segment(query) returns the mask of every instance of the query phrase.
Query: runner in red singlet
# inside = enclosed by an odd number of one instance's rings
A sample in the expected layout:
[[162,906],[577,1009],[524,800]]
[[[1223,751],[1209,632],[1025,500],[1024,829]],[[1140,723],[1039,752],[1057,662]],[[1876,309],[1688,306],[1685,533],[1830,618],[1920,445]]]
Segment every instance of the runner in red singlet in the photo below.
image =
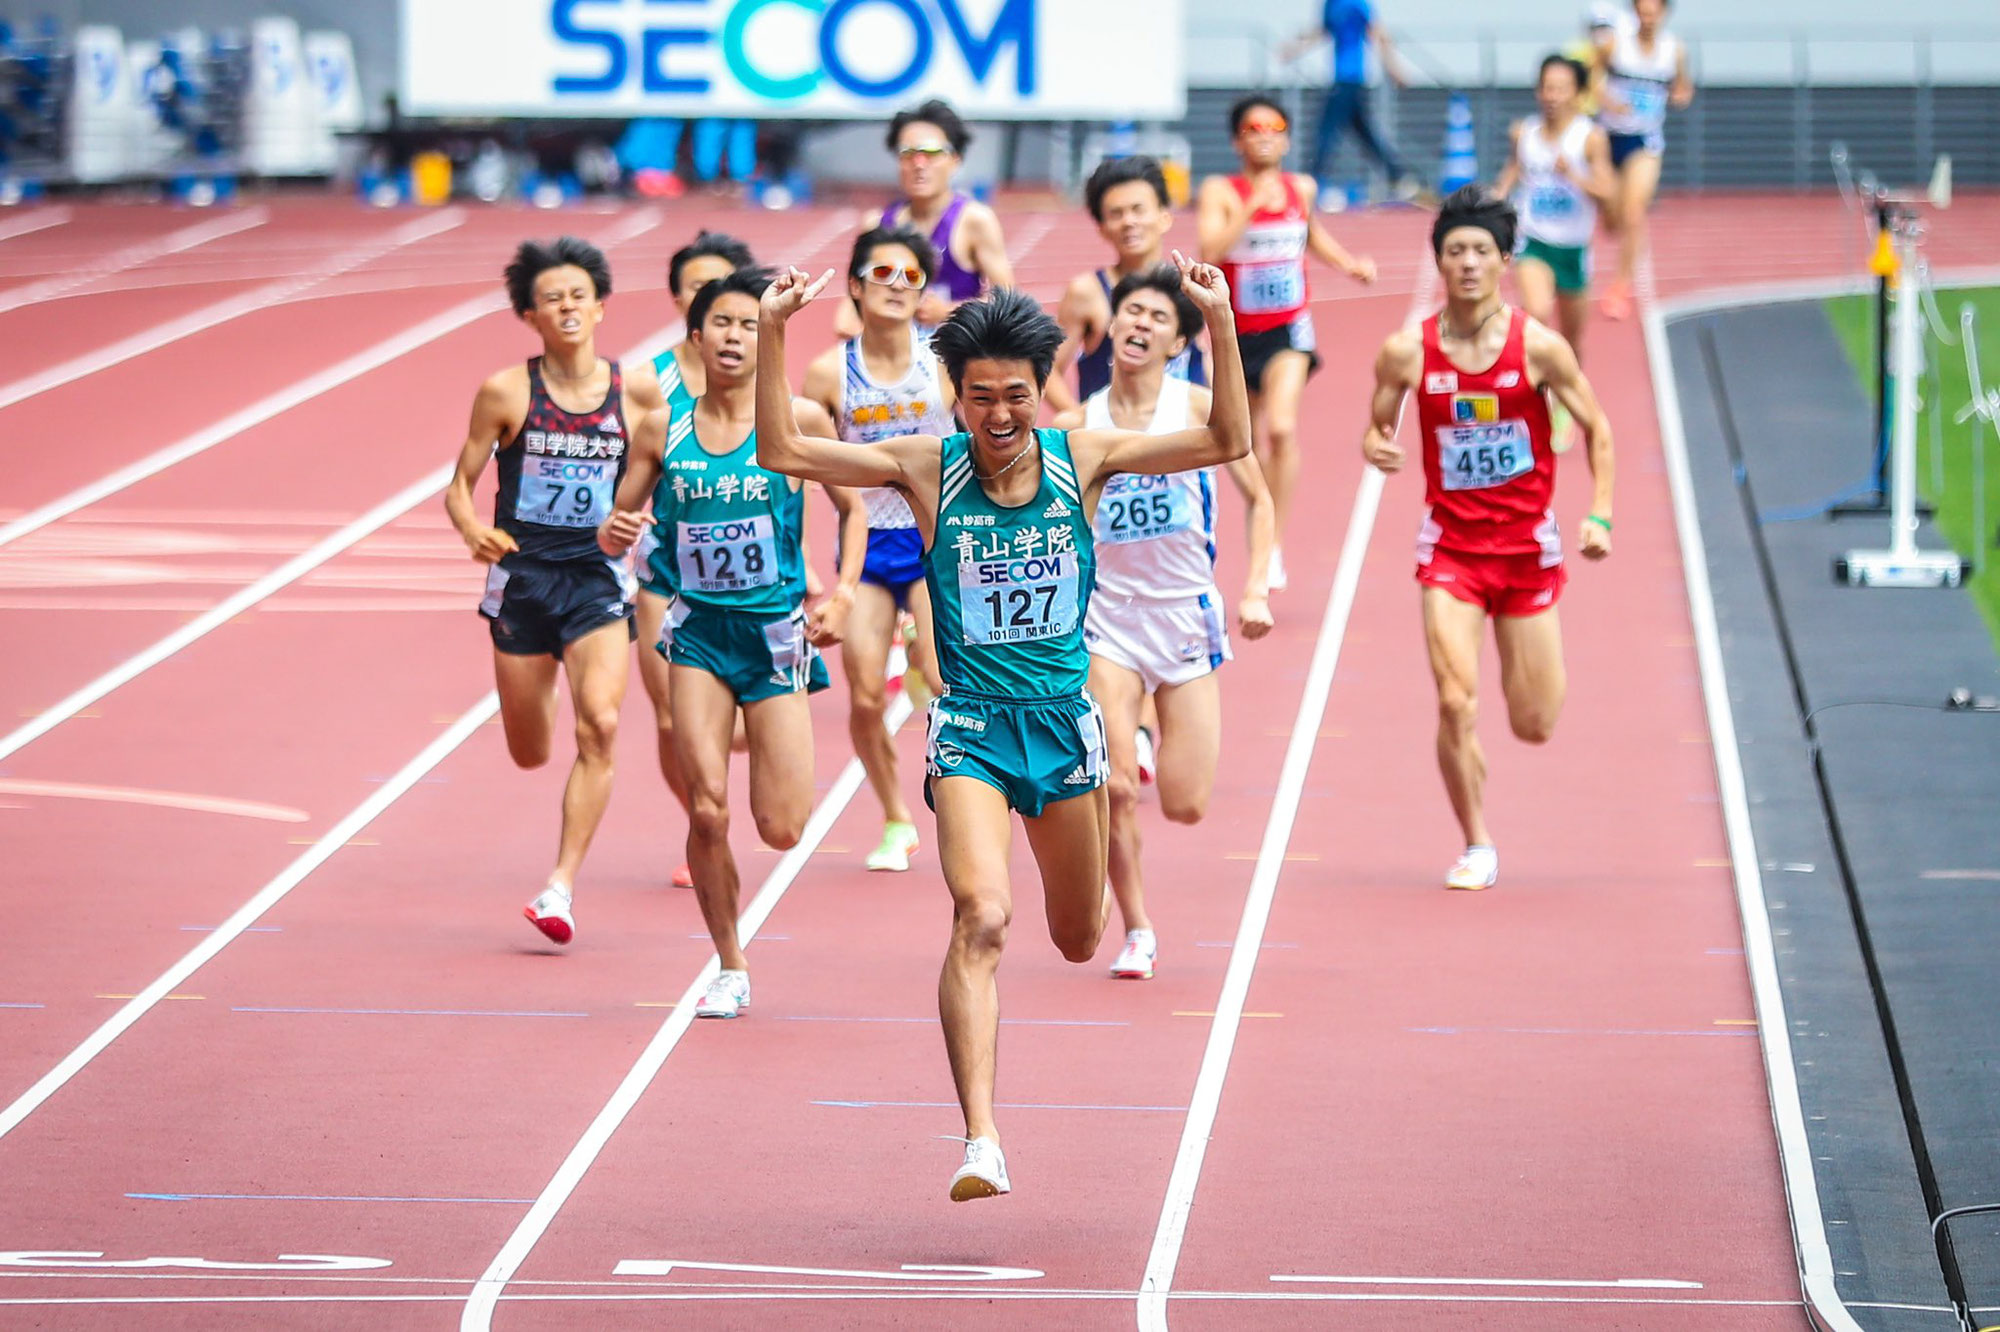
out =
[[1279,541],[1269,563],[1269,587],[1275,591],[1287,585],[1282,546],[1298,469],[1297,431],[1300,402],[1307,377],[1321,365],[1310,308],[1305,261],[1307,252],[1362,282],[1375,280],[1374,261],[1349,255],[1311,214],[1316,185],[1309,176],[1285,172],[1282,165],[1289,150],[1289,124],[1281,106],[1254,94],[1236,103],[1231,112],[1232,139],[1242,165],[1241,175],[1205,179],[1197,200],[1199,242],[1203,260],[1221,265],[1229,282],[1255,426],[1256,452],[1273,496]]
[[1364,458],[1386,473],[1399,471],[1406,455],[1394,438],[1406,393],[1416,393],[1427,506],[1416,548],[1427,644],[1439,700],[1438,759],[1466,849],[1445,876],[1448,888],[1484,889],[1497,882],[1498,858],[1483,814],[1484,757],[1475,733],[1480,655],[1485,622],[1492,619],[1511,730],[1534,745],[1550,739],[1567,690],[1556,604],[1567,578],[1553,505],[1555,458],[1551,446],[1550,397],[1568,409],[1585,436],[1594,485],[1592,507],[1579,528],[1580,553],[1594,561],[1610,555],[1613,472],[1611,431],[1569,344],[1558,334],[1501,301],[1498,282],[1514,251],[1516,217],[1511,205],[1470,185],[1445,200],[1431,237],[1448,298],[1442,312],[1388,337],[1378,355]]

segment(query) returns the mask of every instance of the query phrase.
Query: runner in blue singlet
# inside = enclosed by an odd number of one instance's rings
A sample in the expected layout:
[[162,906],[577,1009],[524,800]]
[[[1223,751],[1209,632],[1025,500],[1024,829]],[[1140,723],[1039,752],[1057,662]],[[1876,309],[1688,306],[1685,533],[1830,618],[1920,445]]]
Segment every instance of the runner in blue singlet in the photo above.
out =
[[[607,262],[597,248],[570,236],[551,243],[524,242],[504,273],[512,308],[542,341],[542,355],[494,374],[480,389],[444,504],[474,559],[491,566],[480,611],[489,621],[502,722],[511,756],[524,769],[547,763],[553,743],[558,670],[567,675],[576,721],[577,754],[568,782],[556,865],[524,914],[548,938],[561,945],[573,938],[572,894],[577,873],[609,798],[617,720],[627,681],[632,610],[629,572],[600,552],[593,533],[607,515],[631,456],[661,449],[665,422],[659,383],[644,367],[629,376],[597,354],[594,338],[612,282]],[[493,525],[478,519],[473,492],[490,458],[497,464],[499,485]]]
[[758,422],[759,460],[772,469],[833,485],[894,487],[910,505],[923,538],[944,694],[929,707],[926,798],[937,814],[941,866],[954,903],[954,926],[940,981],[940,1012],[969,1145],[949,1191],[955,1201],[992,1196],[1011,1189],[992,1116],[998,1009],[996,975],[1011,910],[1011,816],[1019,813],[1040,870],[1050,934],[1067,960],[1087,962],[1100,942],[1111,902],[1105,884],[1108,827],[1103,720],[1087,689],[1089,658],[1082,633],[1096,564],[1091,519],[1107,477],[1120,472],[1169,473],[1226,463],[1249,451],[1249,411],[1225,282],[1217,268],[1180,261],[1185,291],[1201,308],[1217,349],[1215,402],[1208,425],[1157,435],[1117,429],[1037,430],[1034,425],[1062,331],[1031,298],[1007,288],[959,307],[931,339],[954,384],[967,433],[914,434],[863,445],[803,435],[793,421],[784,384],[784,321],[830,281],[794,270],[776,281],[763,304]]

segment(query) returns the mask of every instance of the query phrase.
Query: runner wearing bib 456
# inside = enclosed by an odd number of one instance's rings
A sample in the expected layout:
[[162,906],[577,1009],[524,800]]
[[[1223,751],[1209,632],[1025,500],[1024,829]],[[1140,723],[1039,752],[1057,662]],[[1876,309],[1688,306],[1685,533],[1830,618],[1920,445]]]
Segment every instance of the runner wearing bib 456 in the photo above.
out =
[[[659,650],[671,662],[673,734],[689,797],[688,864],[722,968],[694,1007],[697,1018],[735,1018],[750,1005],[749,972],[736,929],[741,875],[728,840],[730,752],[736,712],[741,708],[748,746],[750,806],[761,840],[780,851],[797,843],[813,803],[812,732],[805,696],[829,683],[817,647],[837,640],[851,598],[865,536],[851,491],[826,487],[841,520],[846,571],[826,602],[808,614],[802,540],[804,501],[800,483],[759,466],[755,382],[759,300],[770,278],[764,272],[740,271],[710,282],[695,296],[689,311],[690,339],[702,358],[706,390],[690,412],[676,418],[663,459],[635,458],[614,514],[596,534],[606,552],[623,552],[651,525],[660,537],[648,563],[648,588],[669,600]],[[822,410],[786,399],[786,415],[802,410],[819,429],[831,425]]]
[[[1105,759],[1102,717],[1085,687],[1089,668],[1083,633],[1095,570],[1091,517],[1106,479],[1119,472],[1169,473],[1226,463],[1248,452],[1250,421],[1234,342],[1218,346],[1215,403],[1210,424],[1156,436],[1117,430],[1037,430],[1034,426],[1062,330],[1031,298],[1007,288],[958,307],[931,340],[953,383],[967,431],[944,437],[919,433],[862,445],[806,435],[791,418],[782,382],[784,321],[830,281],[792,270],[764,298],[758,424],[759,459],[774,469],[835,486],[892,486],[908,501],[927,544],[925,560],[945,694],[930,707],[926,796],[937,815],[942,869],[954,903],[953,933],[940,982],[940,1011],[969,1146],[949,1190],[958,1201],[1004,1194],[1011,1188],[992,1115],[998,1015],[996,974],[1011,912],[1009,848],[1017,812],[1040,870],[1049,932],[1065,957],[1080,964],[1095,954],[1107,917]],[[1229,334],[1227,288],[1218,270],[1182,261],[1182,283],[1215,334]]]
[[[542,355],[492,375],[479,390],[445,501],[446,511],[474,558],[490,567],[480,612],[488,619],[500,713],[510,755],[520,767],[538,767],[551,757],[559,671],[568,678],[576,722],[577,754],[566,789],[556,865],[524,914],[547,938],[562,945],[573,937],[572,895],[575,878],[609,797],[617,720],[630,667],[631,587],[628,570],[600,550],[594,536],[631,461],[660,449],[665,421],[658,382],[644,367],[629,377],[597,355],[594,338],[612,283],[603,253],[571,236],[550,243],[524,242],[505,271],[513,310],[542,341]],[[489,527],[476,516],[475,488],[490,459],[500,474],[494,521]]]
[[1552,507],[1555,465],[1550,436],[1548,398],[1566,405],[1585,434],[1594,490],[1592,508],[1578,530],[1582,554],[1593,561],[1609,555],[1613,469],[1610,430],[1568,344],[1558,334],[1501,302],[1498,282],[1514,251],[1516,220],[1512,205],[1472,185],[1447,198],[1433,228],[1433,245],[1448,299],[1441,313],[1390,336],[1379,353],[1363,456],[1386,473],[1401,470],[1406,454],[1395,438],[1405,396],[1415,392],[1427,504],[1418,539],[1417,565],[1429,657],[1438,693],[1437,755],[1466,849],[1446,874],[1446,887],[1483,890],[1498,881],[1498,858],[1484,820],[1484,760],[1475,731],[1481,643],[1490,618],[1500,656],[1509,723],[1516,737],[1533,744],[1551,738],[1566,688],[1556,604],[1564,582],[1561,539]]

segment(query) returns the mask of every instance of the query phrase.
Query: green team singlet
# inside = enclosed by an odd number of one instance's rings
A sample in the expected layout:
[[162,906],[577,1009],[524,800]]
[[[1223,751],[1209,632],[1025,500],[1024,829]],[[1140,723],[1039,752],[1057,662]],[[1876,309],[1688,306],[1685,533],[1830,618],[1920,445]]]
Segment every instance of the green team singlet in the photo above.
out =
[[1004,699],[1035,699],[1080,694],[1088,682],[1089,660],[1082,630],[1095,575],[1093,533],[1084,512],[1065,430],[1036,429],[1042,474],[1035,497],[1019,507],[1002,506],[988,497],[974,475],[971,435],[961,432],[942,439],[940,495],[934,538],[925,558],[925,575],[934,610],[940,671],[949,690]]
[[684,411],[692,412],[695,399],[686,387],[680,365],[673,349],[669,348],[654,358],[652,362],[662,390],[671,419],[676,418]]
[[804,506],[803,487],[794,489],[790,477],[761,468],[755,460],[755,431],[732,451],[716,455],[703,448],[693,427],[693,405],[670,421],[663,469],[652,500],[658,543],[648,557],[648,587],[689,605],[767,616],[786,616],[802,603],[806,592],[801,540]]

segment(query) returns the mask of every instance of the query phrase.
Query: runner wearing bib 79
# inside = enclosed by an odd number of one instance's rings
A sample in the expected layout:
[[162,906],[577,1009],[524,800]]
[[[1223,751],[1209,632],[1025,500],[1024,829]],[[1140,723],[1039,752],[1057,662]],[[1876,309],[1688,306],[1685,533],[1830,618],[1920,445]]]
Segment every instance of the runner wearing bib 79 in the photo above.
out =
[[[741,876],[729,843],[729,766],[736,711],[742,709],[747,740],[751,813],[764,844],[783,851],[797,843],[812,806],[812,731],[806,695],[829,684],[817,647],[836,640],[853,593],[865,533],[852,492],[829,486],[849,560],[829,599],[808,615],[802,539],[805,500],[801,484],[758,465],[755,394],[758,303],[770,276],[746,269],[710,282],[689,307],[690,338],[703,361],[706,390],[691,412],[677,419],[662,459],[635,458],[613,514],[596,534],[606,552],[625,552],[649,525],[659,540],[649,560],[647,586],[670,599],[658,651],[671,662],[673,734],[689,797],[688,864],[721,967],[694,1008],[697,1018],[735,1018],[750,1006],[750,971],[736,930]],[[818,427],[831,424],[814,405],[787,400],[787,411],[804,410]]]
[[1227,285],[1218,269],[1178,259],[1183,286],[1218,339],[1214,406],[1209,424],[1160,435],[1120,430],[1038,430],[1033,427],[1063,330],[1031,298],[1007,288],[958,307],[931,340],[954,385],[967,432],[944,437],[919,434],[858,445],[800,433],[783,387],[784,322],[832,279],[793,271],[779,279],[764,300],[758,426],[760,460],[771,468],[831,485],[895,487],[909,503],[923,537],[944,695],[932,703],[928,721],[926,800],[937,813],[939,857],[953,902],[953,927],[939,986],[940,1012],[968,1147],[948,1191],[956,1202],[1011,1190],[993,1113],[999,1001],[996,976],[1012,910],[1009,851],[1017,813],[1039,867],[1050,935],[1066,959],[1082,964],[1094,957],[1108,916],[1105,757],[1102,717],[1086,686],[1090,666],[1083,635],[1095,562],[1091,517],[1107,479],[1120,472],[1164,474],[1228,463],[1249,451],[1249,416],[1239,357],[1230,332]]
[[[572,236],[549,243],[523,242],[505,272],[513,310],[542,341],[542,355],[492,375],[480,388],[445,500],[446,511],[474,559],[490,567],[480,613],[488,620],[501,718],[510,756],[521,768],[539,767],[551,758],[559,670],[570,683],[577,750],[565,793],[556,864],[523,914],[550,940],[565,945],[574,935],[574,882],[610,795],[617,721],[627,682],[632,609],[631,577],[622,562],[605,558],[594,537],[632,457],[660,449],[664,426],[660,386],[644,368],[629,377],[597,355],[594,338],[612,282],[603,253]],[[490,458],[500,473],[494,523],[479,522],[473,493]]]
[[1464,851],[1445,875],[1448,888],[1485,889],[1498,881],[1498,855],[1484,816],[1485,759],[1475,732],[1480,656],[1486,623],[1492,622],[1510,727],[1517,738],[1538,745],[1552,737],[1567,688],[1556,604],[1565,581],[1560,534],[1552,506],[1556,462],[1551,449],[1548,400],[1566,405],[1583,432],[1593,480],[1593,505],[1577,531],[1584,558],[1599,561],[1610,553],[1613,458],[1609,427],[1569,345],[1556,332],[1502,303],[1498,282],[1514,251],[1516,219],[1512,205],[1471,185],[1445,200],[1431,237],[1447,299],[1443,311],[1386,339],[1378,356],[1364,458],[1385,473],[1401,470],[1406,454],[1395,438],[1405,397],[1415,393],[1427,505],[1418,537],[1417,564],[1428,653],[1438,693],[1437,754],[1448,795],[1464,838]]
[[[1162,811],[1173,823],[1192,824],[1202,819],[1212,793],[1221,739],[1221,697],[1216,671],[1231,656],[1225,604],[1215,584],[1216,468],[1163,475],[1119,474],[1106,480],[1093,520],[1098,555],[1097,584],[1084,627],[1091,658],[1091,689],[1105,714],[1109,763],[1109,876],[1124,925],[1125,941],[1110,970],[1115,979],[1151,979],[1159,945],[1144,897],[1138,812],[1140,765],[1135,741],[1146,699],[1156,702],[1158,733],[1157,787]],[[1200,311],[1182,294],[1177,270],[1167,267],[1131,274],[1113,291],[1114,312],[1104,341],[1111,354],[1110,384],[1055,424],[1097,430],[1133,428],[1166,435],[1209,419],[1211,395],[1170,376],[1170,360],[1201,327]],[[1246,639],[1262,638],[1273,625],[1264,574],[1273,538],[1273,506],[1253,456],[1226,465],[1246,504],[1250,556],[1237,619]]]
[[1223,266],[1235,307],[1234,332],[1240,348],[1257,433],[1256,454],[1275,503],[1278,547],[1272,555],[1269,577],[1272,590],[1284,589],[1288,581],[1282,546],[1299,468],[1298,427],[1300,404],[1307,379],[1320,365],[1305,266],[1308,252],[1364,284],[1374,282],[1374,261],[1349,255],[1311,213],[1315,184],[1309,176],[1286,173],[1282,166],[1289,150],[1289,124],[1284,110],[1266,97],[1253,95],[1236,102],[1230,113],[1233,142],[1242,167],[1241,175],[1205,179],[1197,199],[1198,238],[1203,259]]
[[1664,149],[1664,124],[1668,109],[1683,110],[1693,101],[1694,89],[1685,46],[1662,27],[1668,0],[1632,0],[1632,14],[1619,16],[1613,26],[1594,30],[1598,65],[1604,73],[1598,121],[1607,132],[1610,163],[1618,178],[1617,206],[1608,217],[1622,235],[1618,272],[1602,298],[1606,315],[1614,319],[1628,318],[1632,308],[1632,288],[1638,255],[1646,248],[1649,210],[1658,186]]

